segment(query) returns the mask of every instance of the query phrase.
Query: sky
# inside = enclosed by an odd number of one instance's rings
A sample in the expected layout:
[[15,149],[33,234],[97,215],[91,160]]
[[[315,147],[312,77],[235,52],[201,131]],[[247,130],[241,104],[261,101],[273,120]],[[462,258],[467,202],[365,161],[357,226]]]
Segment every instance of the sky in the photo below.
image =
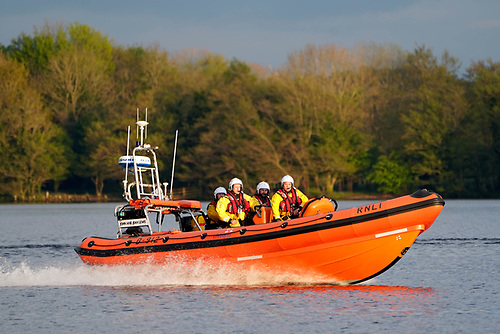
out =
[[0,44],[7,45],[23,33],[33,35],[35,27],[41,28],[45,22],[52,24],[77,22],[91,26],[110,38],[114,43],[125,47],[158,45],[164,50],[174,53],[189,49],[201,49],[220,54],[227,58],[261,65],[267,68],[276,69],[285,64],[291,52],[303,50],[308,43],[319,46],[334,44],[339,47],[350,48],[363,43],[373,43],[383,45],[395,44],[410,52],[423,45],[432,50],[435,56],[440,57],[445,50],[462,62],[462,71],[474,61],[487,60],[500,61],[500,0],[285,0],[215,0],[207,1],[183,0],[179,1],[165,0],[14,0],[0,0]]

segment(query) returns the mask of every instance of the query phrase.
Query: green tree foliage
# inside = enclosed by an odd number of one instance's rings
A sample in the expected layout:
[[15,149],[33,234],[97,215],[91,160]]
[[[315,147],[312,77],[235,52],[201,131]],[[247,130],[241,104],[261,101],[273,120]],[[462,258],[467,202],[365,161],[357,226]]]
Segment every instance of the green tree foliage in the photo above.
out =
[[112,60],[112,46],[108,39],[99,32],[87,26],[76,23],[71,25],[67,29],[59,28],[54,38],[57,40],[58,50],[57,54],[49,58],[45,75],[40,81],[48,104],[53,111],[55,120],[68,129],[82,117],[92,120],[99,117],[95,115],[97,107],[109,103],[111,93],[110,76],[114,68]]
[[4,52],[9,58],[14,59],[23,64],[27,67],[32,75],[36,75],[43,72],[46,68],[51,57],[57,53],[57,43],[54,35],[50,33],[50,29],[48,25],[45,25],[40,31],[36,30],[34,36],[31,36],[24,33],[17,38],[12,40],[11,44],[4,48]]
[[64,135],[57,126],[51,124],[48,114],[41,102],[40,94],[29,85],[27,72],[22,65],[8,60],[0,53],[0,112],[0,192],[23,199],[27,196],[29,200],[38,193],[44,183],[49,180],[59,180],[65,175],[67,164],[65,157],[65,148],[61,144]]
[[406,54],[406,59],[388,73],[385,96],[377,107],[376,136],[381,144],[379,148],[383,159],[395,151],[405,163],[412,176],[409,186],[414,187],[426,186],[442,191],[442,185],[444,180],[451,177],[445,161],[448,141],[453,132],[458,128],[467,108],[464,84],[456,77],[456,60],[445,53],[440,63],[430,50],[422,46],[415,49],[413,53]]
[[112,119],[113,103],[115,102],[112,75],[114,68],[112,46],[108,39],[99,32],[85,25],[75,23],[65,28],[61,27],[55,31],[52,37],[57,41],[58,50],[56,54],[49,58],[47,66],[45,70],[38,80],[44,97],[45,103],[52,113],[54,121],[65,129],[71,139],[70,144],[71,150],[76,153],[77,158],[73,160],[69,172],[71,176],[85,177],[88,170],[99,163],[92,160],[93,156],[89,150],[94,148],[87,145],[84,139],[89,136],[87,132],[92,131],[93,123],[101,121],[106,122]]
[[467,105],[464,98],[465,92],[463,85],[457,80],[454,71],[455,60],[444,55],[443,63],[439,64],[430,50],[421,47],[416,49],[414,53],[408,56],[408,63],[403,67],[404,77],[406,84],[405,90],[406,96],[405,101],[406,111],[401,118],[404,133],[402,137],[405,155],[410,165],[410,169],[418,179],[417,185],[440,184],[440,178],[446,170],[443,161],[446,138],[458,125],[463,117]]
[[408,192],[408,186],[411,182],[411,174],[405,163],[393,151],[389,156],[385,155],[380,156],[376,164],[372,168],[367,177],[368,180],[378,185],[378,189],[381,193],[385,193],[397,195],[403,194]]
[[127,125],[124,119],[120,118],[105,123],[101,121],[93,122],[86,134],[84,143],[89,149],[89,155],[85,157],[88,161],[84,166],[85,168],[82,174],[91,179],[95,187],[96,195],[100,198],[103,194],[104,180],[114,180],[118,183],[123,176],[124,172],[117,168],[117,163],[120,156],[126,154]]
[[369,148],[369,130],[371,121],[368,116],[369,103],[375,92],[373,88],[375,78],[371,70],[366,67],[357,50],[350,51],[332,46],[322,47],[308,46],[304,51],[293,54],[290,58],[286,70],[282,75],[287,85],[285,99],[279,110],[279,119],[287,124],[279,127],[282,138],[287,138],[291,141],[282,148],[292,160],[288,163],[290,172],[298,176],[304,186],[308,187],[313,179],[317,190],[324,193],[332,193],[336,180],[356,175],[360,167],[358,160]]
[[[229,175],[238,176],[247,184],[256,179],[253,168],[255,161],[247,154],[252,138],[247,129],[255,118],[255,110],[252,99],[256,78],[251,72],[247,65],[236,60],[232,61],[223,68],[219,62],[210,60],[210,68],[204,69],[215,77],[199,92],[193,98],[193,106],[192,110],[198,113],[193,114],[194,128],[193,138],[200,138],[195,142],[191,141],[190,145],[184,146],[186,155],[181,160],[186,172],[192,175],[201,175],[198,186],[204,189],[227,183]],[[181,173],[181,177],[185,180],[187,175]]]
[[284,174],[293,174],[298,186],[311,195],[327,194],[335,197],[334,192],[364,190],[398,195],[424,186],[441,192],[446,196],[499,196],[500,125],[499,121],[500,65],[490,60],[474,62],[464,77],[458,78],[458,61],[445,52],[439,60],[426,46],[420,46],[411,52],[403,51],[399,46],[360,45],[349,50],[332,45],[308,46],[291,54],[286,64],[278,70],[268,70],[202,50],[167,53],[156,45],[127,47],[113,45],[106,35],[86,25],[74,23],[67,26],[47,24],[30,35],[22,34],[6,46],[2,46],[0,108],[1,192],[13,196],[32,196],[44,189],[56,189],[59,183],[83,192],[83,183],[93,184],[97,195],[106,194],[106,181],[118,182],[123,172],[117,165],[118,156],[125,154],[126,127],[135,119],[136,108],[148,109],[149,141],[160,147],[160,170],[165,181],[170,174],[175,131],[179,130],[175,187],[191,189],[194,196],[208,196],[216,186],[225,185],[234,176],[243,179],[246,192],[251,192],[260,180],[276,185]]
[[459,127],[454,131],[453,136],[448,143],[449,151],[447,158],[449,165],[449,170],[453,171],[455,178],[448,183],[448,188],[463,197],[472,196],[483,196],[490,197],[499,195],[499,190],[500,175],[498,167],[500,163],[500,63],[489,60],[473,63],[467,70],[467,94],[469,105],[466,115],[462,120]]

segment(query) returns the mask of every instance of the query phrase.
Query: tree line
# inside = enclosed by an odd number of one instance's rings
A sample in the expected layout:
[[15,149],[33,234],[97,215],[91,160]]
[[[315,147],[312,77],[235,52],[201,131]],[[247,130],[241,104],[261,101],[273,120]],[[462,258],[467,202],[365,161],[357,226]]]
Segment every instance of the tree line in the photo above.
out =
[[126,47],[114,45],[109,37],[87,25],[74,23],[67,25],[46,25],[29,34],[22,33],[8,45],[0,45],[0,193],[5,200],[27,200],[47,191],[104,194],[119,194],[123,173],[117,165],[118,157],[126,153],[126,127],[135,121],[136,107],[149,110],[149,141],[159,146],[160,170],[164,180],[169,180],[175,131],[180,130],[174,189],[201,198],[208,198],[215,187],[225,185],[233,176],[242,179],[247,192],[251,192],[260,180],[276,185],[284,174],[292,174],[298,186],[311,196],[322,194],[334,197],[345,192],[401,195],[425,187],[448,197],[465,198],[499,198],[500,191],[500,64],[490,59],[475,61],[461,74],[459,61],[445,51],[439,58],[423,44],[408,52],[395,45],[367,44],[348,49],[332,45],[309,45],[290,54],[286,63],[278,69],[271,69],[201,50],[192,50],[170,53],[155,45]]

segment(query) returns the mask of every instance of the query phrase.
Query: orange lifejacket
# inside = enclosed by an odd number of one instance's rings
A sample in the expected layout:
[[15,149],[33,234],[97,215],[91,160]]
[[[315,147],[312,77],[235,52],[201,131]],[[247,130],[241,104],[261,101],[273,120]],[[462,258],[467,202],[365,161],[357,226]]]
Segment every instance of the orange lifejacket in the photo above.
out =
[[279,189],[278,192],[281,196],[283,199],[280,203],[280,211],[284,213],[285,212],[292,212],[293,209],[300,206],[302,203],[302,201],[298,195],[298,194],[295,188],[292,188],[290,192],[292,194],[291,198],[283,189]]
[[227,195],[230,201],[227,210],[230,214],[237,214],[240,212],[244,211],[245,213],[246,214],[250,212],[250,204],[245,198],[243,192],[240,192],[240,193],[237,199],[236,195],[231,191],[229,191]]
[[257,194],[252,197],[254,197],[258,200],[260,205],[266,205],[270,207],[271,206],[271,202],[270,201],[269,196],[262,196],[259,194]]

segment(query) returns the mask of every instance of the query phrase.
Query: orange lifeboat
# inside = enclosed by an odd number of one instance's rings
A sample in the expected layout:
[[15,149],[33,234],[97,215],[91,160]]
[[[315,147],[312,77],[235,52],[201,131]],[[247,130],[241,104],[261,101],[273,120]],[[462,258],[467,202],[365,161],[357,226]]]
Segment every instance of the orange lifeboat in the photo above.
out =
[[[204,231],[180,232],[154,232],[149,235],[131,236],[126,238],[110,239],[95,237],[86,238],[75,250],[85,263],[93,265],[109,265],[143,263],[156,263],[160,265],[173,258],[182,258],[185,262],[203,260],[212,264],[232,264],[242,266],[250,266],[273,272],[287,272],[311,275],[319,275],[334,282],[351,284],[365,281],[382,273],[401,259],[419,235],[430,227],[443,208],[445,202],[438,194],[424,190],[420,190],[411,195],[354,208],[336,211],[336,205],[327,198],[312,199],[304,207],[301,217],[283,222],[266,222],[267,213],[260,216],[265,220],[251,226]],[[198,209],[197,201],[187,201],[185,206],[170,206],[170,210],[186,210],[193,206]],[[148,205],[158,205],[162,204],[151,200]]]

